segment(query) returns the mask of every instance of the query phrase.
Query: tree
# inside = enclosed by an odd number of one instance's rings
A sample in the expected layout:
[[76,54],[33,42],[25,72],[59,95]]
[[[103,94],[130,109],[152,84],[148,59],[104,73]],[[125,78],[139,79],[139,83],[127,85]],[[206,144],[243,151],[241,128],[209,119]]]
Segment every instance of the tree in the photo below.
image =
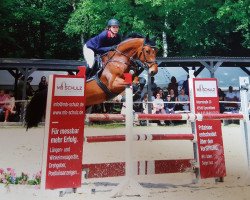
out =
[[[2,9],[8,14],[1,17],[1,24],[4,28],[1,30],[5,33],[6,37],[0,38],[1,42],[1,46],[0,50],[2,56],[9,57],[43,58],[79,58],[77,43],[77,41],[67,36],[63,31],[63,29],[73,9],[69,0],[54,1],[52,0],[37,0],[33,1],[25,0],[4,0],[3,4],[4,8]],[[7,40],[3,38],[10,38]]]
[[160,56],[167,45],[168,56],[249,56],[250,50],[250,0],[208,0],[204,1],[198,0],[106,0],[63,0],[59,1],[47,0],[2,0],[0,3],[0,53],[2,57],[50,58],[73,59],[77,59],[82,58],[82,50],[81,48],[86,40],[102,31],[105,27],[109,18],[117,18],[121,23],[121,27],[120,31],[124,36],[131,32],[137,32],[144,35],[148,34],[158,36],[158,44],[160,47]]

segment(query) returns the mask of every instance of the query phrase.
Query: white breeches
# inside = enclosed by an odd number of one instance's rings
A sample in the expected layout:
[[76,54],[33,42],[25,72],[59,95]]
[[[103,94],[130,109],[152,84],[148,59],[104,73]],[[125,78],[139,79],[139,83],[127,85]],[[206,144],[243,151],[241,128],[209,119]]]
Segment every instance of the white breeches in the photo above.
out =
[[95,56],[94,51],[86,46],[86,45],[85,43],[83,51],[85,60],[86,61],[89,68],[92,68],[94,64],[95,60]]

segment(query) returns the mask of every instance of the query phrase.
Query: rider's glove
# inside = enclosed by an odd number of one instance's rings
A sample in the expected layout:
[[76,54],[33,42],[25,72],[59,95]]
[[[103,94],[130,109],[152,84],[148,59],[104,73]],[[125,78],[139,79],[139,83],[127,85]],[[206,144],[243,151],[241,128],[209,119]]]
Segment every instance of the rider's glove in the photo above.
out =
[[118,45],[114,45],[110,47],[110,51],[112,51],[116,50],[117,46]]

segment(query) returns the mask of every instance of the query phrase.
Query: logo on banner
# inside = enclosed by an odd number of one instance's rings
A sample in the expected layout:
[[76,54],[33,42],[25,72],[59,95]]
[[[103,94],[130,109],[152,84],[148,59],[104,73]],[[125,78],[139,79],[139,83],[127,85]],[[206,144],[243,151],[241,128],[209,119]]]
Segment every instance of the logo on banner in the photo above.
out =
[[55,91],[54,95],[57,96],[84,96],[84,79],[82,78],[66,78],[68,79],[62,78],[57,78],[55,82]]
[[217,97],[217,86],[216,81],[212,80],[210,81],[195,81],[195,91],[196,97]]

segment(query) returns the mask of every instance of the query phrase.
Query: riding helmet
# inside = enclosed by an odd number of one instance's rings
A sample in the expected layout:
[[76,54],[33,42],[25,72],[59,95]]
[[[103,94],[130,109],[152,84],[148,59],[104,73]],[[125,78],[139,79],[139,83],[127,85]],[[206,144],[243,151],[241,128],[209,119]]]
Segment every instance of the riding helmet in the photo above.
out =
[[118,20],[114,19],[110,19],[107,24],[107,26],[119,26],[120,24]]

